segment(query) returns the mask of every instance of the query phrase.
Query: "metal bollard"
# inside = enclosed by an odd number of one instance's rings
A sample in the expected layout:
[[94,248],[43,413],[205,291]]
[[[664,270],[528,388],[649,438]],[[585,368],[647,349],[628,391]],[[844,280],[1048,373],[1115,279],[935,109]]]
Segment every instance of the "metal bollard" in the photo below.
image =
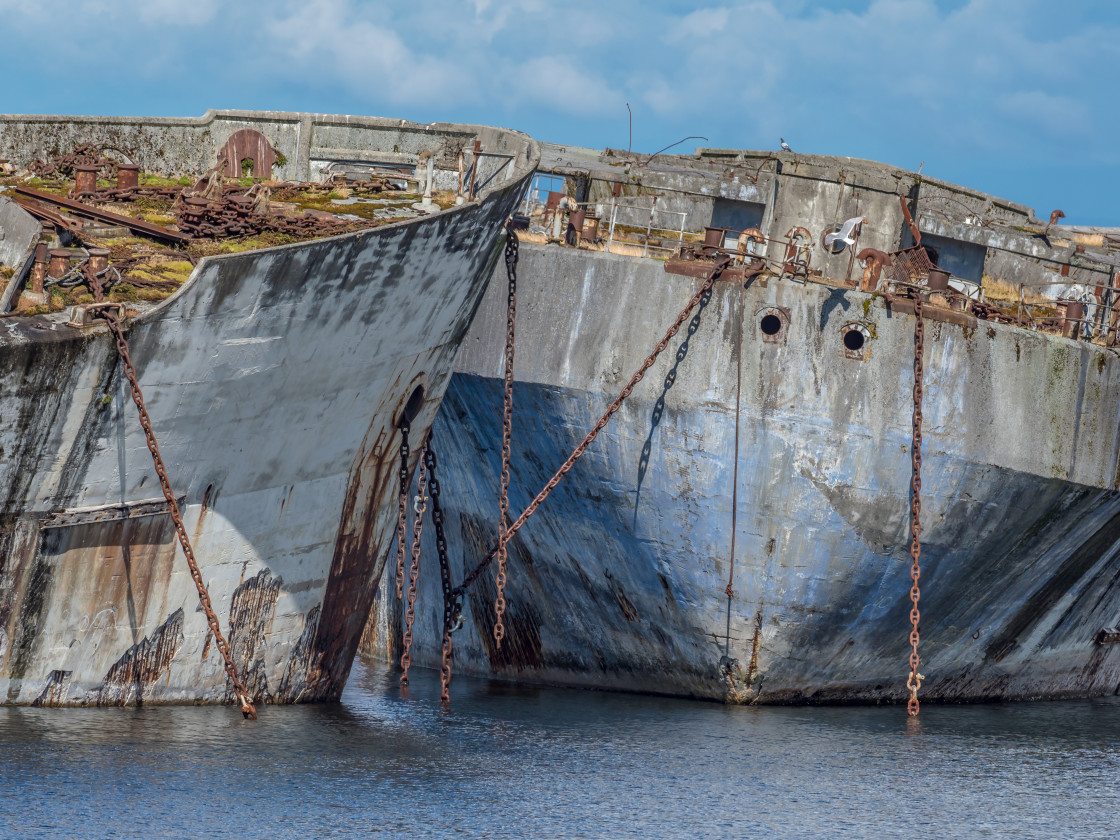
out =
[[99,274],[105,270],[108,266],[109,249],[103,248],[88,248],[89,260],[89,267],[95,274]]
[[139,173],[140,167],[135,164],[123,163],[118,165],[117,180],[117,189],[136,189],[139,184]]
[[91,193],[96,190],[96,184],[99,167],[92,165],[83,165],[75,167],[75,194]]
[[70,264],[70,252],[66,250],[51,250],[49,253],[49,264],[47,273],[51,278],[58,279],[62,278],[69,272]]

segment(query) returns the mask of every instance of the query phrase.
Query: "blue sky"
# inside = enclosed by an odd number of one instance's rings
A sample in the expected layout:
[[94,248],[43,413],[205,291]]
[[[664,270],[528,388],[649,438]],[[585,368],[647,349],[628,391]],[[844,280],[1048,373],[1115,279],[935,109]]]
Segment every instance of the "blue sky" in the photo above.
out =
[[1,59],[6,113],[200,115],[207,107],[314,111],[498,124],[553,142],[626,148],[629,141],[627,102],[633,111],[633,149],[650,153],[691,134],[710,138],[676,147],[689,152],[697,145],[770,149],[784,136],[796,151],[862,157],[916,169],[1033,206],[1043,218],[1060,206],[1068,223],[1120,225],[1120,112],[1115,101],[1120,73],[1120,2],[1026,0],[882,0],[703,2],[612,0],[276,0],[255,4],[220,0],[0,0],[6,40]]

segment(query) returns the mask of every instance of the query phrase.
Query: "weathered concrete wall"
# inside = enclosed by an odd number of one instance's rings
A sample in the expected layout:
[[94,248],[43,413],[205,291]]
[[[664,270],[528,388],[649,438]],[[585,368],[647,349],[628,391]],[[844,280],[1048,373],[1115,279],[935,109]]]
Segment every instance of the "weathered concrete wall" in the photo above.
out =
[[[823,250],[822,235],[853,217],[865,218],[855,250],[871,248],[889,253],[914,243],[901,208],[900,197],[905,197],[920,231],[936,238],[930,242],[944,254],[945,266],[957,276],[979,283],[984,275],[1012,284],[1055,280],[1053,287],[1034,285],[1034,290],[1055,298],[1063,295],[1073,281],[1096,287],[1109,283],[1112,268],[1074,250],[1080,242],[1057,229],[1048,237],[1030,207],[879,163],[850,158],[732,150],[699,149],[695,156],[658,156],[652,159],[615,152],[548,146],[543,157],[547,171],[588,181],[590,206],[605,228],[617,200],[619,224],[644,231],[655,205],[653,227],[680,227],[680,219],[672,214],[684,213],[684,231],[694,234],[713,223],[715,203],[720,199],[750,202],[763,208],[760,230],[769,237],[783,241],[796,225],[810,230],[814,250],[809,268],[831,278],[857,278],[862,272],[849,248],[834,255]],[[785,257],[785,245],[773,241],[766,250],[767,258],[780,263]],[[1064,285],[1058,275],[1064,267],[1069,270]]]
[[[1067,290],[1069,282],[1078,282],[1093,286],[1100,284],[1108,286],[1113,271],[1107,266],[1079,259],[1076,250],[1078,243],[1061,237],[1057,232],[1048,236],[1016,228],[991,229],[980,225],[948,221],[938,216],[922,214],[918,220],[919,230],[959,242],[972,244],[985,249],[983,273],[1008,283],[1038,283],[1052,278],[1056,285],[1050,292],[1055,298]],[[1068,276],[1060,276],[1064,266],[1068,268]],[[1047,290],[1036,285],[1033,290],[1040,293]]]
[[197,175],[215,164],[219,150],[234,132],[247,128],[262,132],[286,161],[273,170],[277,179],[307,180],[322,176],[335,161],[415,167],[421,152],[435,153],[441,173],[436,187],[450,190],[459,177],[453,152],[479,138],[486,154],[479,165],[478,182],[490,186],[507,182],[526,161],[524,144],[500,129],[445,123],[421,124],[381,118],[283,112],[210,110],[200,118],[178,118],[0,115],[0,150],[18,168],[25,168],[34,159],[71,151],[78,142],[93,142],[114,147],[147,171],[170,175]]
[[[419,386],[425,398],[411,428],[421,441],[442,397],[458,347],[484,289],[507,216],[512,211],[536,162],[535,143],[516,133],[507,140],[519,162],[511,180],[486,190],[481,200],[422,219],[307,243],[202,260],[180,292],[128,326],[131,352],[172,485],[182,496],[185,523],[241,673],[258,703],[338,698],[376,590],[394,519],[399,412]],[[215,702],[228,699],[226,679],[174,535],[114,347],[104,329],[82,332],[43,318],[9,320],[0,340],[0,488],[0,697],[9,703],[80,704]]]
[[[909,505],[913,319],[860,292],[772,281],[767,288],[720,283],[576,467],[511,543],[506,643],[499,652],[491,639],[493,576],[488,572],[468,598],[465,627],[455,637],[456,670],[516,679],[766,702],[901,699],[909,629]],[[923,495],[922,664],[927,699],[1066,696],[1113,692],[1120,681],[1120,646],[1096,646],[1093,637],[1120,612],[1120,497],[1116,496],[1119,442],[1114,410],[1120,395],[1120,361],[1114,351],[995,324],[967,328],[929,320],[926,326]],[[700,282],[665,273],[655,261],[522,245],[510,514],[521,511],[597,418]],[[496,537],[505,290],[499,271],[467,338],[434,431],[455,579],[481,559]],[[438,664],[441,601],[434,554],[425,553],[413,661]],[[872,335],[866,361],[846,357],[839,330],[856,321]],[[788,309],[788,323],[775,344],[763,341],[758,321],[772,306]],[[735,660],[731,692],[720,670],[725,655]]]

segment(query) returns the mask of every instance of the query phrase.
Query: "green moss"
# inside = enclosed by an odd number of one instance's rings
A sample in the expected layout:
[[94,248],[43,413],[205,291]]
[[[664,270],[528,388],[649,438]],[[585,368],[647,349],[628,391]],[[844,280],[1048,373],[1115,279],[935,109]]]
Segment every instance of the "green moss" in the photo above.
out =
[[280,167],[285,167],[288,161],[286,156],[280,151],[274,149],[275,159],[275,164]]

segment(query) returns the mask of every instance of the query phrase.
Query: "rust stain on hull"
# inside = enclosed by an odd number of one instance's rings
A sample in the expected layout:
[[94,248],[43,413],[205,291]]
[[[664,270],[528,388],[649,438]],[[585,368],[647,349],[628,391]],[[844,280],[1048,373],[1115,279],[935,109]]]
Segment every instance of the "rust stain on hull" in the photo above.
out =
[[184,611],[180,608],[149,636],[127,651],[110,669],[101,686],[85,698],[84,702],[99,706],[142,705],[148,692],[168,671],[183,642]]

